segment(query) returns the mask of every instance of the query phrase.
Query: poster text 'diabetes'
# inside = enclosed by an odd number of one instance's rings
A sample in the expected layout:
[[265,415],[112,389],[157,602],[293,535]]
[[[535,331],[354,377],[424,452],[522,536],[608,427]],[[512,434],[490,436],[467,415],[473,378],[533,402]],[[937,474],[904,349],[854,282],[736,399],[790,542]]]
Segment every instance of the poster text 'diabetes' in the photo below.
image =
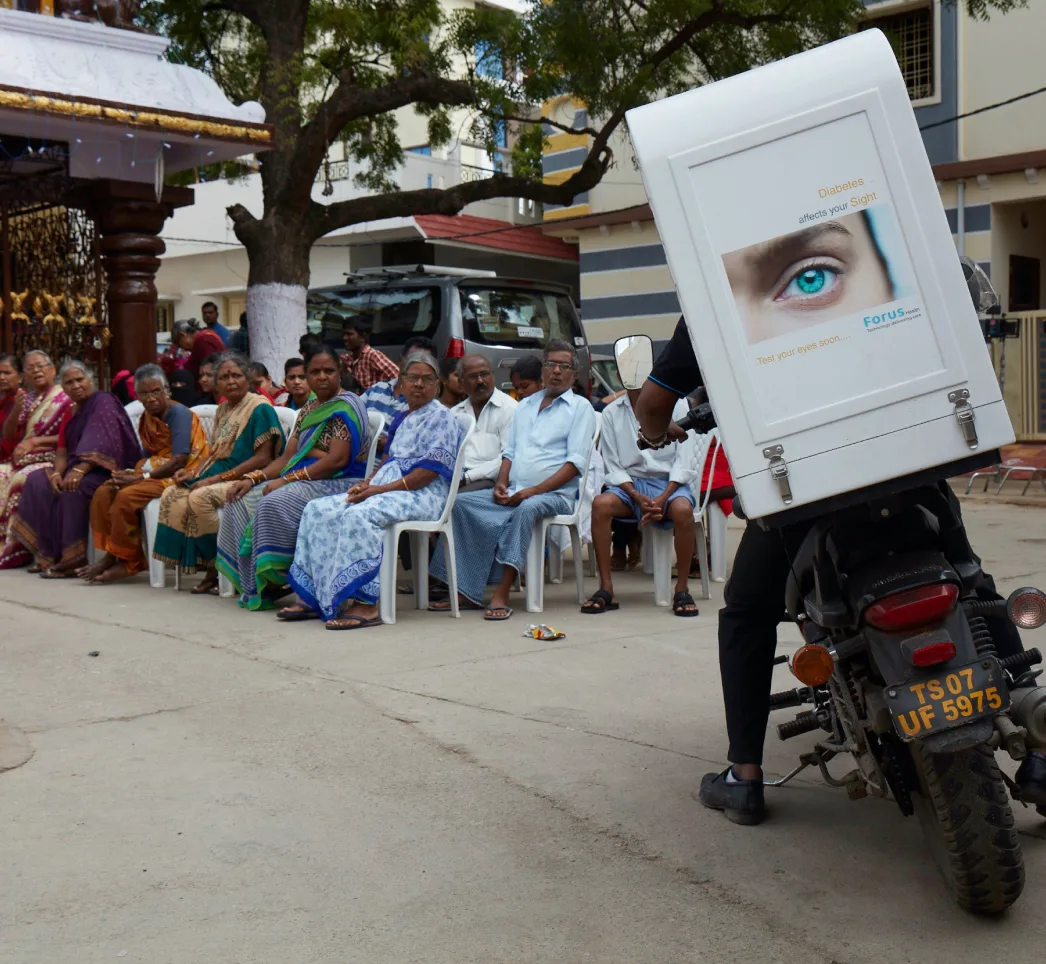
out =
[[863,194],[850,197],[848,201],[832,205],[815,211],[804,213],[799,219],[799,224],[804,224],[841,215],[849,210],[859,210],[868,206],[877,200],[876,192],[867,192]]

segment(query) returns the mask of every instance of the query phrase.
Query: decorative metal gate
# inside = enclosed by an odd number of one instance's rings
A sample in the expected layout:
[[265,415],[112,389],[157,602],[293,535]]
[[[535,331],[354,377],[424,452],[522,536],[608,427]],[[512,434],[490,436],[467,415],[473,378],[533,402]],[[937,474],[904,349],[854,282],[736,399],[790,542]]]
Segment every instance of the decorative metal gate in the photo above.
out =
[[91,364],[103,385],[108,375],[104,364],[109,336],[106,313],[105,281],[96,222],[66,173],[67,146],[24,144],[16,154],[6,142],[2,152],[9,158],[0,162],[0,276],[3,304],[2,350],[23,356],[32,349],[43,349],[59,364],[67,358],[78,358]]

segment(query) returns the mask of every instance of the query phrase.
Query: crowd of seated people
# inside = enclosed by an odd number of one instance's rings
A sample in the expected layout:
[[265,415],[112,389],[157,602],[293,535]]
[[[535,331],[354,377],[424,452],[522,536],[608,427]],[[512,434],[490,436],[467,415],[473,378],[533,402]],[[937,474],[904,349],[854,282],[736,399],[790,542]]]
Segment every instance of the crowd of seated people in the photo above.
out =
[[[541,518],[573,512],[592,453],[598,413],[586,397],[575,391],[577,352],[568,342],[551,341],[539,356],[520,356],[510,371],[512,391],[500,389],[492,360],[481,354],[439,360],[429,338],[411,337],[398,364],[368,344],[364,327],[346,328],[344,355],[311,334],[301,338],[300,355],[286,361],[280,386],[266,367],[233,350],[210,351],[221,339],[212,326],[175,323],[174,337],[192,362],[184,368],[152,363],[114,377],[112,393],[100,390],[89,366],[72,359],[57,367],[44,352],[0,357],[0,570],[27,567],[45,579],[78,579],[95,586],[126,580],[150,567],[143,544],[143,510],[155,502],[159,519],[149,541],[153,558],[184,573],[203,573],[192,594],[217,595],[220,573],[234,589],[240,606],[251,611],[274,609],[283,621],[320,620],[332,631],[380,626],[379,585],[386,527],[398,522],[437,520],[444,511],[459,456],[462,472],[450,518],[456,545],[458,603],[494,622],[512,618],[511,594],[524,573],[533,531]],[[684,617],[698,613],[686,585],[694,552],[694,504],[701,487],[692,439],[655,452],[638,450],[632,392],[616,399],[603,410],[601,453],[607,485],[592,503],[592,540],[601,584],[581,612],[598,615],[618,608],[612,580],[611,525],[618,520],[673,528],[679,566],[673,612]],[[447,550],[442,540],[431,548],[432,610],[449,610]],[[365,475],[375,425],[378,461]],[[281,421],[280,407],[296,414]]]

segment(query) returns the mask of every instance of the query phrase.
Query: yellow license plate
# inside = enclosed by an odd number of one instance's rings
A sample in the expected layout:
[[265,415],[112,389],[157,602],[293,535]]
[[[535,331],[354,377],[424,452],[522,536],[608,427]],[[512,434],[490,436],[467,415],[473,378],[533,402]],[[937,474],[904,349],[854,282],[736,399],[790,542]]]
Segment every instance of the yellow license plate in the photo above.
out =
[[939,675],[897,684],[886,689],[887,700],[893,717],[896,731],[902,740],[909,741],[999,712],[1010,702],[1002,671],[993,658],[953,669]]

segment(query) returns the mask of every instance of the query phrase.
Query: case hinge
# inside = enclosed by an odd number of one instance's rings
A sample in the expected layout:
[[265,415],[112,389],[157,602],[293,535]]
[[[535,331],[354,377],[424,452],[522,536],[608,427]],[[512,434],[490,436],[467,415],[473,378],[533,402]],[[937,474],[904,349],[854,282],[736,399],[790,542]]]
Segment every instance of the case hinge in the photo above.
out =
[[763,450],[764,457],[768,459],[771,477],[776,483],[784,503],[789,506],[792,502],[793,498],[789,482],[789,471],[787,462],[783,457],[784,450],[782,445],[769,446]]
[[948,399],[954,406],[955,415],[964,438],[970,449],[978,449],[979,443],[975,421],[975,411],[969,401],[969,391],[965,389],[949,392]]

